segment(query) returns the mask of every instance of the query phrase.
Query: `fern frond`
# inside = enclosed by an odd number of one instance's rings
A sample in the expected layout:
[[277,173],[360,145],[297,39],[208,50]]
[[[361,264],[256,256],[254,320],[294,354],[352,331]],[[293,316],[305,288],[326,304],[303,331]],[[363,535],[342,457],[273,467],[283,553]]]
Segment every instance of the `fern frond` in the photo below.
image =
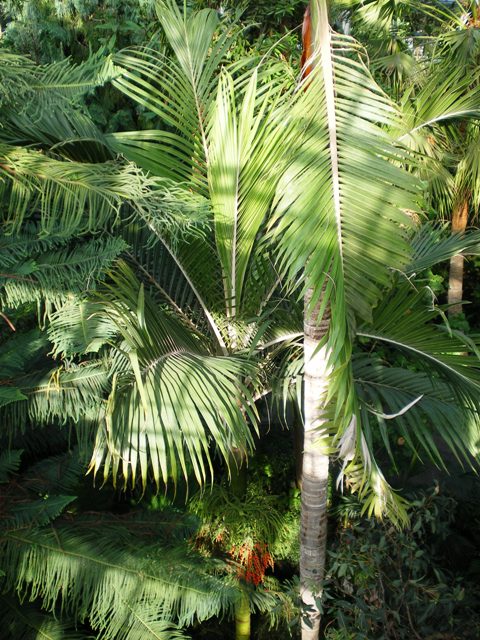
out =
[[[112,530],[105,530],[103,525],[94,527],[90,520],[83,525],[79,521],[73,526],[56,524],[43,531],[23,530],[7,533],[2,540],[2,566],[10,569],[5,579],[7,588],[14,589],[26,599],[33,600],[41,595],[45,609],[53,612],[56,606],[61,606],[64,612],[80,621],[88,620],[91,626],[100,633],[103,640],[117,640],[121,626],[132,624],[131,611],[150,610],[155,606],[161,620],[176,620],[181,627],[218,615],[232,613],[238,590],[214,572],[226,570],[222,563],[193,556],[186,547],[161,548],[156,540],[142,540],[138,535],[119,541]],[[125,531],[119,528],[118,532],[125,538]]]
[[5,637],[17,640],[87,640],[90,636],[75,629],[74,624],[58,620],[53,615],[42,612],[35,605],[20,603],[15,599],[6,595],[0,595],[0,624]]
[[[76,242],[74,247],[70,244],[61,248],[42,253],[31,250],[28,258],[10,266],[0,277],[0,300],[5,307],[16,307],[32,302],[45,306],[47,311],[57,308],[77,295],[95,287],[95,283],[101,278],[104,272],[125,249],[126,245],[122,238],[105,237],[82,242]],[[26,255],[31,244],[27,237]]]
[[37,151],[0,144],[0,196],[5,203],[5,220],[6,228],[9,233],[18,232],[28,212],[38,207],[42,234],[61,233],[67,237],[73,234],[103,229],[117,219],[121,203],[128,201],[134,202],[144,200],[148,191],[148,183],[139,170],[132,165],[118,162],[110,162],[94,164],[61,161],[47,156]]
[[21,529],[28,526],[42,526],[48,524],[56,519],[65,509],[69,505],[76,499],[76,496],[54,495],[46,495],[42,498],[34,501],[30,500],[18,501],[8,511],[6,519],[4,523],[4,530],[9,529]]
[[0,483],[6,483],[9,479],[9,475],[19,470],[21,460],[22,450],[9,450],[1,453],[0,456]]

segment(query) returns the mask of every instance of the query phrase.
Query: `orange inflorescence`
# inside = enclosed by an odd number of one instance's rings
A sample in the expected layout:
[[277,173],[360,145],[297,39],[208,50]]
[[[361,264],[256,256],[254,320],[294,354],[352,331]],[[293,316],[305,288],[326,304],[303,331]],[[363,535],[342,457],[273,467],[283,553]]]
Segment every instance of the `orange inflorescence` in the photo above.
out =
[[233,546],[229,552],[230,556],[238,562],[241,566],[238,572],[239,577],[243,578],[247,582],[251,583],[256,586],[262,582],[267,568],[274,566],[273,559],[266,544],[262,543],[256,543],[252,549],[251,545],[245,544],[239,547]]

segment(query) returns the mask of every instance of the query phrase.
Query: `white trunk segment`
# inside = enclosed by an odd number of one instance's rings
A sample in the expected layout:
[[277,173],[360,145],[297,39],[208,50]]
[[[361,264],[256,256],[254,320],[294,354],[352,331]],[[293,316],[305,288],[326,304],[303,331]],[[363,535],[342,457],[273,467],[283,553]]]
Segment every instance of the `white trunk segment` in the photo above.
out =
[[305,323],[304,353],[305,359],[304,384],[304,403],[305,425],[302,483],[302,496],[300,578],[301,599],[306,609],[302,618],[302,640],[318,640],[320,625],[320,612],[315,602],[315,597],[321,596],[325,565],[327,525],[327,495],[329,460],[327,448],[321,444],[322,428],[325,422],[324,409],[329,377],[328,351],[326,347],[318,348],[320,338],[329,322],[329,318],[325,318],[320,327],[314,324],[316,313],[309,321]]

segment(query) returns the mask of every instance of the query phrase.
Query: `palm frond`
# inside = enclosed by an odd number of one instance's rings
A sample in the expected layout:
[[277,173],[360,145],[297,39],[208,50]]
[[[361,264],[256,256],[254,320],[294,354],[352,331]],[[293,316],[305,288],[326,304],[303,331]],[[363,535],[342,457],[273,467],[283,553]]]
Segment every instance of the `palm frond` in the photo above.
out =
[[81,458],[77,447],[73,450],[66,453],[49,457],[42,460],[29,467],[22,475],[21,483],[23,487],[37,495],[44,495],[56,493],[69,494],[74,494],[82,477],[84,476],[86,469],[86,464]]
[[463,119],[480,115],[478,104],[478,84],[474,82],[471,76],[467,78],[462,67],[442,64],[435,62],[424,70],[420,78],[414,78],[416,83],[409,87],[403,96],[401,108],[404,117],[397,124],[397,133],[399,137],[415,139],[415,134],[423,129],[430,130],[436,125],[457,119]]
[[445,466],[438,447],[438,436],[447,444],[451,450],[470,464],[470,455],[477,452],[475,424],[478,420],[474,403],[470,403],[462,407],[459,403],[456,389],[440,378],[431,376],[424,372],[400,367],[387,367],[379,360],[363,357],[355,358],[354,365],[355,381],[363,411],[362,421],[368,441],[372,442],[374,432],[379,431],[386,450],[394,461],[392,453],[392,444],[402,437],[408,447],[419,457],[426,456],[439,466]]
[[477,255],[480,249],[480,234],[478,230],[472,230],[465,234],[451,234],[449,226],[445,225],[423,223],[415,232],[411,241],[413,252],[412,259],[406,270],[407,275],[417,274],[460,253],[464,255]]
[[94,301],[74,298],[67,301],[62,305],[51,315],[47,331],[48,337],[53,345],[53,356],[61,355],[68,358],[74,355],[97,353],[117,335],[117,328],[113,322],[103,314],[99,313],[101,309],[100,305]]
[[308,90],[301,94],[290,121],[305,130],[289,170],[286,174],[279,197],[275,218],[276,230],[281,238],[281,266],[293,280],[305,264],[304,289],[314,287],[311,309],[318,303],[323,288],[332,305],[332,313],[336,315],[335,306],[339,304],[339,315],[348,315],[350,325],[354,317],[368,319],[381,296],[383,288],[391,282],[391,269],[403,269],[408,262],[410,252],[405,233],[401,230],[412,225],[405,211],[416,209],[415,198],[419,195],[418,184],[413,176],[400,167],[398,163],[405,159],[405,152],[393,143],[384,127],[397,125],[400,115],[396,108],[374,83],[360,57],[358,47],[348,38],[329,34],[326,19],[324,15],[319,21],[321,32],[317,40],[323,44],[316,75],[307,79]]
[[[211,331],[213,318],[207,314],[211,300],[219,297],[218,286],[215,281],[215,277],[211,277],[211,282],[204,286],[204,280],[198,277],[198,272],[202,270],[202,266],[199,262],[195,248],[209,243],[207,239],[198,240],[194,238],[189,241],[171,244],[168,238],[163,235],[152,238],[151,230],[128,227],[123,235],[130,247],[126,258],[135,271],[151,297],[161,304],[167,304],[187,324],[194,330],[207,334]],[[196,262],[199,268],[191,277],[187,269],[191,264],[192,268]],[[214,275],[215,264],[210,261],[208,265],[211,275]],[[183,263],[183,256],[187,258],[187,267]],[[188,258],[192,253],[196,259]],[[198,289],[199,279],[202,289]],[[215,294],[211,289],[217,289]]]
[[252,394],[243,381],[255,379],[254,365],[242,358],[210,356],[201,343],[178,319],[156,306],[126,265],[120,264],[118,270],[110,275],[113,282],[100,297],[106,313],[117,326],[123,342],[113,348],[112,390],[108,401],[105,428],[99,432],[91,466],[96,474],[102,466],[105,478],[112,472],[115,480],[119,469],[125,482],[135,482],[138,473],[145,487],[150,467],[156,484],[177,478],[180,471],[187,478],[189,464],[198,482],[203,483],[212,472],[210,450],[212,443],[228,463],[230,448],[235,447],[244,452],[253,444],[247,417],[255,426],[256,416]]
[[473,456],[477,456],[480,436],[479,401],[480,369],[477,346],[473,340],[437,322],[444,320],[441,311],[434,307],[430,290],[417,290],[408,282],[398,282],[389,295],[375,311],[372,323],[358,328],[357,337],[371,341],[371,348],[383,346],[406,357],[409,368],[387,367],[375,360],[360,358],[354,363],[357,373],[357,388],[360,401],[361,431],[354,419],[340,439],[340,455],[344,461],[340,479],[345,475],[350,486],[357,490],[364,501],[364,510],[379,516],[386,512],[398,523],[407,522],[404,502],[391,488],[380,470],[373,453],[374,445],[373,434],[378,428],[387,450],[391,455],[391,439],[400,433],[414,453],[424,453],[438,465],[444,465],[434,435],[434,431],[445,442],[460,461],[472,465]]
[[42,425],[53,423],[76,425],[78,436],[83,443],[89,438],[102,415],[102,400],[108,391],[109,385],[105,366],[102,361],[93,361],[78,365],[70,365],[66,367],[51,368],[41,367],[36,371],[31,371],[16,380],[22,396],[1,409],[5,430],[14,431],[25,429],[29,421]]
[[[261,88],[256,69],[252,74],[240,104],[232,76],[225,71],[220,78],[216,103],[213,109],[207,136],[209,160],[208,171],[208,182],[214,217],[215,241],[221,265],[227,306],[226,317],[233,318],[250,303],[246,301],[255,292],[255,284],[247,280],[247,276],[255,276],[264,283],[263,291],[273,286],[277,277],[270,263],[265,260],[266,249],[261,247],[260,259],[256,259],[259,231],[265,223],[285,161],[284,149],[293,141],[293,131],[283,126],[285,113],[278,105],[285,100],[283,83],[277,82]],[[262,277],[258,278],[258,270],[263,267]]]
[[116,87],[160,117],[169,128],[169,133],[149,132],[138,135],[116,136],[115,140],[118,150],[122,149],[125,156],[133,159],[159,175],[170,177],[184,179],[188,177],[195,182],[200,190],[205,190],[206,163],[208,155],[206,135],[208,114],[215,95],[216,76],[227,51],[235,40],[236,32],[223,30],[218,32],[219,19],[215,11],[208,9],[194,12],[189,15],[181,12],[174,0],[162,0],[157,3],[157,13],[174,57],[151,50],[128,50],[115,55],[114,62],[120,74],[113,82]]
[[46,149],[70,160],[97,163],[114,159],[114,151],[110,146],[107,139],[82,110],[74,105],[60,102],[51,104],[48,109],[42,110],[37,116],[15,110],[3,110],[3,125],[0,131],[0,141],[13,146],[27,146]]
[[[334,435],[334,442],[350,461],[349,471],[358,463],[363,472],[354,485],[359,492],[377,474],[372,486],[382,489],[381,475],[364,443],[351,366],[352,341],[359,321],[368,322],[385,289],[391,286],[394,270],[403,271],[410,260],[411,250],[408,243],[408,231],[413,223],[406,211],[416,211],[420,191],[417,179],[403,167],[412,157],[392,140],[388,130],[398,128],[400,120],[399,110],[374,82],[363,61],[363,51],[352,39],[332,33],[329,27],[326,2],[314,2],[311,6],[317,49],[314,53],[314,71],[307,77],[287,118],[288,125],[302,132],[292,150],[290,165],[277,192],[277,202],[272,227],[280,242],[279,270],[296,285],[300,279],[300,294],[307,294],[306,313],[308,318],[315,310],[316,322],[321,323],[325,313],[331,314],[328,334],[324,340],[332,369],[328,389],[329,432]],[[390,491],[386,500],[378,494],[380,504],[404,515],[398,501]]]
[[443,323],[439,324],[433,323],[442,319],[439,309],[434,306],[431,291],[422,289],[416,290],[409,282],[398,286],[375,312],[372,324],[359,327],[357,333],[359,337],[379,342],[401,351],[408,357],[423,363],[445,380],[458,387],[458,398],[471,396],[473,401],[480,380],[480,369],[477,359],[478,350],[473,340],[457,331],[453,331]]

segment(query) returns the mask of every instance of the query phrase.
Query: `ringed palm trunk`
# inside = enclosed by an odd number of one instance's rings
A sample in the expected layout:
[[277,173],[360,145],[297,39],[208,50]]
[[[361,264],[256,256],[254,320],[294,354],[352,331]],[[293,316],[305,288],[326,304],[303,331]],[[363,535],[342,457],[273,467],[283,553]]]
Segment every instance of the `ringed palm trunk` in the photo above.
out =
[[[462,313],[462,304],[460,304],[463,297],[463,285],[464,259],[464,255],[455,255],[450,260],[448,295],[448,303],[453,306],[449,307],[448,315],[453,316]],[[468,218],[468,200],[466,197],[458,203],[454,209],[452,219],[452,233],[458,233],[463,234],[466,230]]]
[[[302,640],[318,640],[320,628],[320,611],[316,601],[321,596],[326,556],[327,522],[327,498],[329,459],[326,449],[321,447],[322,426],[325,422],[324,407],[328,385],[329,368],[327,347],[319,348],[319,343],[326,335],[330,322],[330,314],[327,310],[323,315],[321,322],[318,322],[318,307],[313,313],[305,314],[304,327],[304,356],[305,360],[304,377],[304,446],[302,476],[301,508],[300,555],[300,581],[301,597],[304,608],[302,619]],[[305,308],[308,308],[312,293],[308,291],[305,298]]]

